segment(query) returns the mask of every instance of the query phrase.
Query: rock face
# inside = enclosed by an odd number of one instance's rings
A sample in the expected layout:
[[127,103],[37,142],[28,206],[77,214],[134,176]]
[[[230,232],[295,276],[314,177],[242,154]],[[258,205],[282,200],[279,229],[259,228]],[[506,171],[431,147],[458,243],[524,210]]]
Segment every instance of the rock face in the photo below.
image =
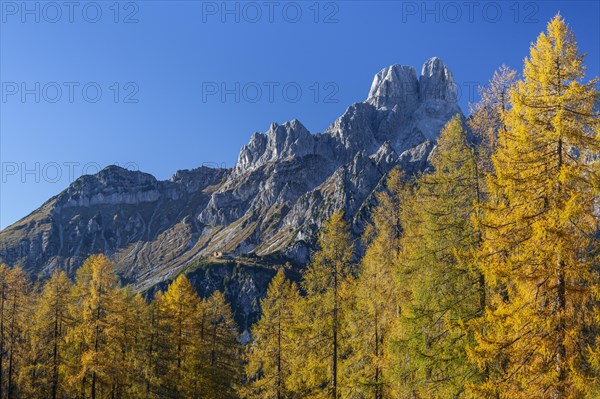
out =
[[[312,134],[296,119],[280,125],[273,122],[265,133],[254,133],[240,152],[234,169],[201,168],[179,171],[168,181],[158,181],[152,175],[111,166],[92,176],[83,176],[31,214],[0,232],[0,261],[23,267],[34,276],[45,277],[56,268],[63,268],[72,274],[91,253],[103,252],[114,259],[124,280],[145,291],[168,280],[199,260],[207,258],[215,251],[222,251],[235,255],[251,254],[262,257],[278,256],[300,266],[307,263],[318,231],[324,221],[336,210],[344,210],[357,237],[362,232],[373,202],[373,195],[390,169],[398,165],[409,174],[423,170],[441,128],[453,116],[462,113],[457,103],[457,88],[451,73],[439,58],[433,58],[425,62],[418,78],[414,67],[393,65],[376,73],[366,101],[353,104],[322,133]],[[271,273],[243,272],[226,269],[210,279],[195,277],[199,291],[208,291],[203,284],[210,280],[217,289],[226,289],[215,282],[220,279],[238,280],[228,294],[238,321],[248,324],[254,320],[257,303],[253,295],[262,296]]]
[[399,105],[406,107],[410,107],[417,104],[419,99],[419,82],[417,78],[415,68],[408,66],[393,65],[381,70],[374,78],[368,97],[367,102],[378,108],[386,108],[393,109],[394,106]]
[[[260,299],[265,296],[268,285],[277,272],[277,268],[264,265],[259,266],[249,258],[244,258],[235,260],[217,261],[206,260],[192,263],[185,274],[202,298],[207,298],[218,290],[222,292],[227,300],[232,306],[234,320],[244,330],[258,320],[260,316]],[[166,290],[173,279],[169,278],[151,287],[146,293],[146,298],[152,298],[157,290]],[[285,275],[296,281],[300,275],[289,269]]]

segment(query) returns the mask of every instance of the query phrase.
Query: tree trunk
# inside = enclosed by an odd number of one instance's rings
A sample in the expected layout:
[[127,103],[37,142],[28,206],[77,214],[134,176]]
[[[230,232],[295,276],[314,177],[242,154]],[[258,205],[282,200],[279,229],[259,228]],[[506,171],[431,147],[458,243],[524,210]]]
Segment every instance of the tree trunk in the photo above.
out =
[[2,281],[2,288],[0,300],[0,398],[2,395],[4,390],[3,379],[3,375],[4,371],[3,367],[4,351],[5,350],[4,345],[4,317],[5,295],[5,285]]
[[281,372],[282,374],[281,359],[281,319],[280,321],[281,315],[279,315],[278,324],[278,337],[277,364],[277,399],[282,399],[282,379]]
[[8,380],[7,399],[12,399],[13,393],[13,378],[14,358],[15,334],[15,330],[16,306],[18,298],[15,291],[13,296],[12,313],[11,317],[10,338],[10,352],[9,359]]
[[[99,345],[99,325],[98,325],[100,317],[100,306],[97,307],[96,318],[95,338],[94,343],[94,352],[97,358],[98,349]],[[92,373],[91,390],[91,399],[96,399],[96,384],[97,378],[95,369]]]
[[338,294],[337,269],[334,272],[334,299],[333,322],[333,351],[332,374],[332,381],[333,385],[332,396],[333,399],[337,399],[338,367]]
[[380,356],[379,349],[379,334],[378,315],[376,310],[375,315],[375,356],[377,363],[375,371],[375,390],[374,399],[381,399],[380,379],[379,356]]
[[58,317],[59,319],[58,312],[58,307],[55,303],[56,308],[55,309],[54,332],[53,333],[53,365],[52,380],[51,395],[52,399],[57,399],[58,374],[58,336],[59,332]]
[[557,310],[558,314],[557,333],[556,369],[558,377],[558,383],[556,391],[556,399],[561,399],[565,397],[564,386],[564,382],[566,378],[565,361],[566,357],[565,336],[564,313],[566,307],[565,288],[564,273],[563,275],[564,263],[559,255],[559,258],[557,264]]

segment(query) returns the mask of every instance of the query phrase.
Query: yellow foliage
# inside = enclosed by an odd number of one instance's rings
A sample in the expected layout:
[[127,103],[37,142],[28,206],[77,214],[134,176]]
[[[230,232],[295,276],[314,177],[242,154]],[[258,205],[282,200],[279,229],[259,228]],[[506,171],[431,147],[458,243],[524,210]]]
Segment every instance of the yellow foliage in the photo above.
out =
[[512,107],[505,115],[506,130],[499,132],[498,148],[493,157],[495,175],[489,175],[490,199],[485,222],[483,270],[493,290],[485,319],[478,326],[478,345],[470,354],[488,375],[487,383],[471,386],[472,397],[528,398],[580,398],[588,396],[593,383],[585,350],[596,329],[594,305],[591,292],[598,287],[597,250],[597,219],[594,209],[598,192],[592,183],[598,180],[598,164],[591,161],[600,148],[597,134],[594,130],[599,118],[592,110],[598,94],[595,88],[596,80],[581,84],[585,69],[572,32],[559,15],[548,24],[548,33],[542,33],[531,47],[530,56],[525,60],[524,77],[510,93]]

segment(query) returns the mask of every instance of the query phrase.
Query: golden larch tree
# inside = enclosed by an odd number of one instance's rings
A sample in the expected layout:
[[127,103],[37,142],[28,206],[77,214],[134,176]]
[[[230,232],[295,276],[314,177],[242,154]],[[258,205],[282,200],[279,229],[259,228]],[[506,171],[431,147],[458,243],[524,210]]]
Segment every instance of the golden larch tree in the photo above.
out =
[[593,338],[594,310],[592,292],[598,288],[597,243],[598,219],[594,212],[597,196],[598,164],[593,161],[600,147],[596,129],[598,115],[592,110],[598,94],[595,88],[597,80],[583,83],[585,68],[573,34],[561,16],[557,15],[532,45],[524,67],[523,78],[510,93],[511,107],[504,119],[506,130],[499,132],[497,152],[492,156],[495,174],[489,178],[490,197],[485,222],[483,270],[492,289],[489,308],[477,331],[478,344],[470,355],[488,375],[486,382],[471,387],[472,397],[492,397],[518,399],[553,398],[557,399],[582,398],[589,394],[592,383],[586,349]]
[[248,398],[283,399],[294,397],[290,390],[288,380],[294,372],[291,361],[292,357],[299,349],[295,346],[296,341],[291,333],[295,323],[295,317],[294,307],[300,301],[300,296],[297,286],[286,278],[282,267],[271,281],[267,290],[266,297],[261,300],[261,318],[252,328],[252,340],[247,349],[247,356],[246,375],[249,381],[242,391],[243,396]]
[[66,393],[65,384],[64,366],[66,354],[66,343],[65,338],[69,321],[69,313],[71,282],[65,272],[56,270],[51,277],[44,285],[34,307],[33,317],[31,319],[30,337],[31,343],[27,360],[27,366],[22,371],[20,381],[24,395],[31,398],[43,398],[56,399],[64,397]]
[[401,199],[404,191],[403,176],[399,168],[393,168],[386,177],[384,189],[376,194],[376,206],[372,212],[372,222],[367,227],[363,237],[363,242],[366,246],[365,254],[360,265],[358,277],[352,285],[352,308],[347,314],[349,335],[352,349],[346,361],[345,373],[347,382],[346,393],[348,397],[361,397],[379,399],[392,397],[391,385],[393,381],[390,372],[392,359],[389,352],[390,342],[398,312],[399,300],[398,290],[394,283],[396,262],[400,249],[401,226],[400,219]]
[[342,362],[342,355],[346,350],[347,343],[344,312],[348,309],[344,287],[352,276],[353,243],[350,236],[349,226],[341,212],[336,212],[325,223],[318,239],[319,248],[313,255],[311,262],[303,274],[302,286],[306,293],[298,308],[297,320],[300,322],[296,327],[299,337],[299,341],[304,350],[296,360],[296,369],[292,384],[294,391],[305,398],[328,398],[337,399],[341,398]]
[[200,339],[198,327],[200,299],[189,280],[182,274],[171,283],[165,293],[158,297],[161,316],[162,329],[166,335],[165,347],[163,347],[162,356],[167,365],[162,381],[163,396],[177,398],[185,398],[187,393],[196,389],[195,385],[189,383],[194,375],[199,382],[203,380],[203,375],[199,373],[199,367],[198,348],[200,344]]

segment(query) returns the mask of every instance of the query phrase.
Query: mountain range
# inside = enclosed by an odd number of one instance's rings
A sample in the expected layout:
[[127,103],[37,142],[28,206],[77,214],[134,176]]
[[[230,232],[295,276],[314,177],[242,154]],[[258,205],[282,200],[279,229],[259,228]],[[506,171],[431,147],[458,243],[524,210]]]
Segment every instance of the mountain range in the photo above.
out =
[[367,99],[353,104],[322,133],[311,134],[298,120],[271,124],[266,132],[253,134],[240,151],[235,168],[202,168],[177,171],[169,180],[161,181],[146,173],[110,166],[93,175],[82,176],[35,211],[0,232],[0,261],[12,266],[20,266],[35,279],[48,277],[56,268],[65,269],[71,277],[89,255],[101,252],[112,258],[123,281],[148,295],[163,287],[180,273],[186,273],[202,296],[210,295],[216,289],[224,291],[234,310],[234,316],[243,331],[260,315],[259,301],[278,265],[285,265],[292,276],[310,261],[311,250],[315,248],[317,234],[324,221],[335,211],[342,210],[351,223],[352,233],[358,239],[369,219],[369,212],[388,172],[398,164],[408,176],[425,170],[441,128],[453,116],[462,113],[457,101],[457,86],[451,72],[438,57],[426,60],[418,76],[414,67],[394,65],[385,68],[375,75]]

